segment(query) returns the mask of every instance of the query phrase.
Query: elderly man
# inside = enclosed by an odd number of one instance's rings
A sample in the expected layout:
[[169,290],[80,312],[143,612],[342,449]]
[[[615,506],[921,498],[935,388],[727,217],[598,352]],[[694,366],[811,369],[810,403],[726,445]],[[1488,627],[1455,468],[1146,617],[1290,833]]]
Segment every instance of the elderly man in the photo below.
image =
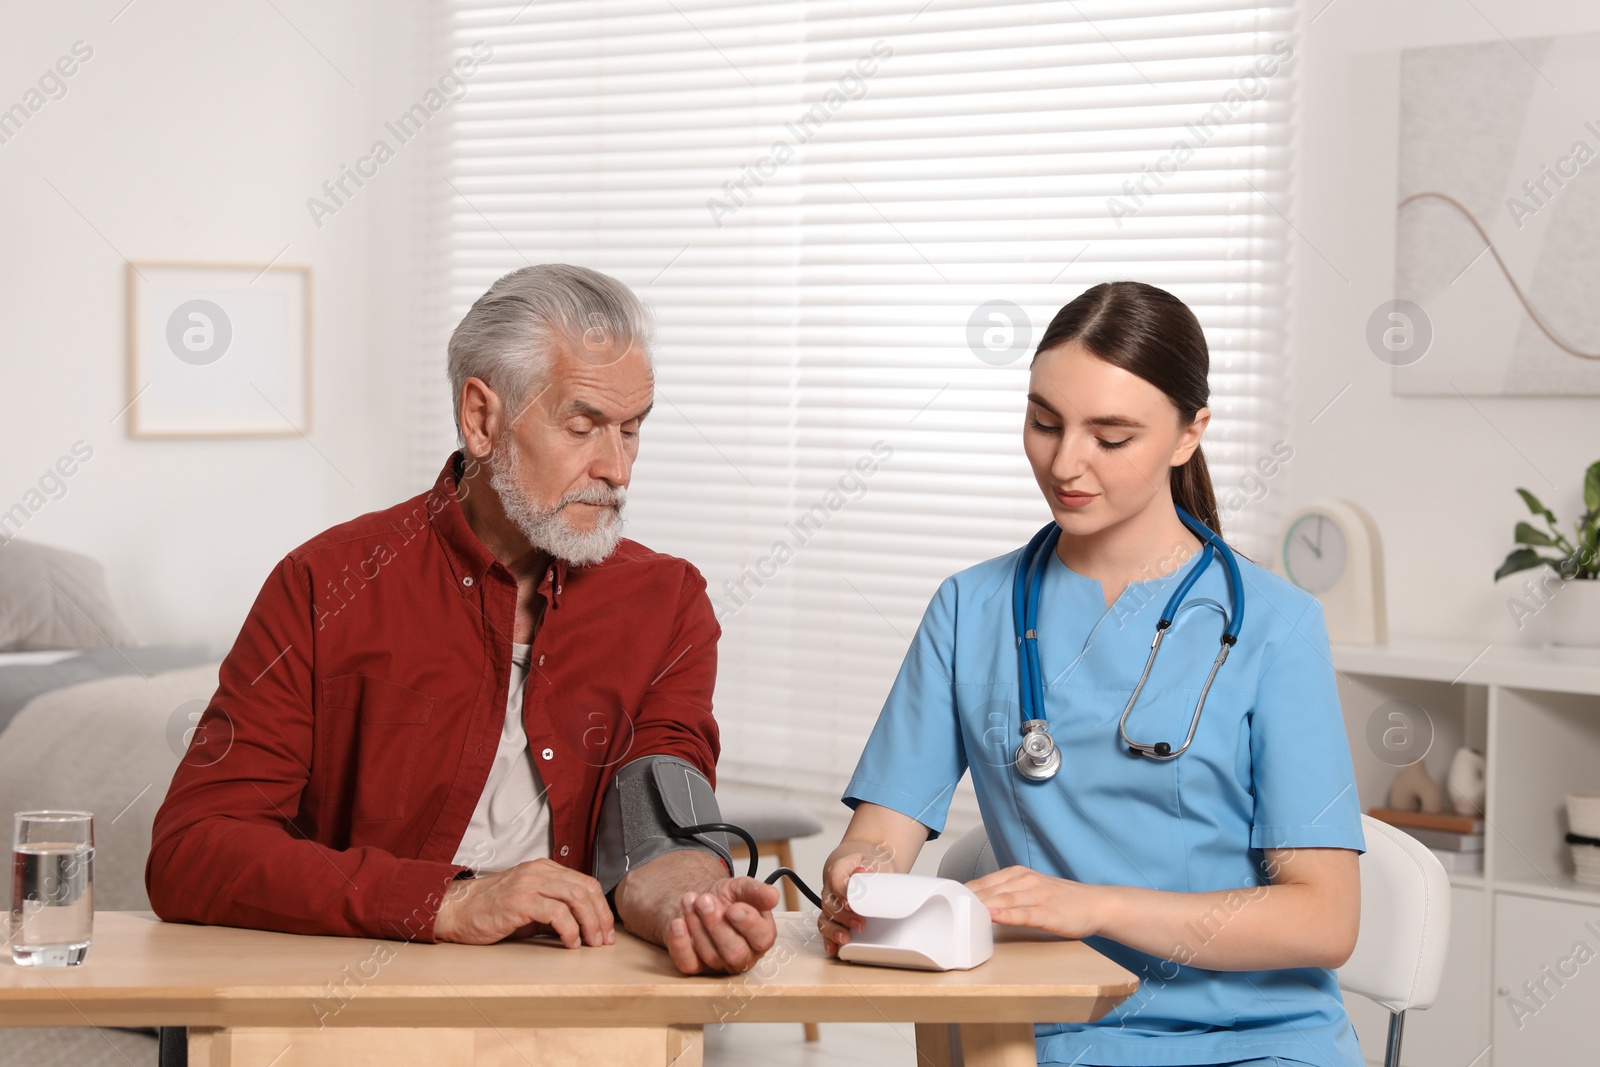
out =
[[720,837],[687,835],[671,812],[707,812],[719,743],[711,708],[718,627],[700,573],[690,564],[620,538],[625,495],[653,391],[648,312],[625,285],[589,269],[547,264],[502,276],[462,319],[448,346],[461,447],[426,494],[333,528],[294,550],[274,568],[221,668],[219,684],[156,817],[146,881],[153,908],[164,919],[323,934],[474,943],[552,932],[569,948],[612,944],[614,914],[628,930],[665,947],[682,973],[746,971],[775,941],[776,888],[732,874]]

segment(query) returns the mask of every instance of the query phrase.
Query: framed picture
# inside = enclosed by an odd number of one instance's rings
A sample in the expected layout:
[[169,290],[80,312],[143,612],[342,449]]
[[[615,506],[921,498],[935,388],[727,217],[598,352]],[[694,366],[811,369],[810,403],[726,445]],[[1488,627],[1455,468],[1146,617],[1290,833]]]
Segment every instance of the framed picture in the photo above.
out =
[[1375,316],[1368,343],[1394,352],[1391,392],[1405,396],[1600,396],[1600,256],[1599,178],[1589,164],[1600,145],[1600,32],[1407,49],[1400,53],[1400,106],[1394,295],[1385,322]]
[[128,428],[134,438],[301,435],[310,430],[311,334],[310,268],[299,266],[154,263],[128,263]]

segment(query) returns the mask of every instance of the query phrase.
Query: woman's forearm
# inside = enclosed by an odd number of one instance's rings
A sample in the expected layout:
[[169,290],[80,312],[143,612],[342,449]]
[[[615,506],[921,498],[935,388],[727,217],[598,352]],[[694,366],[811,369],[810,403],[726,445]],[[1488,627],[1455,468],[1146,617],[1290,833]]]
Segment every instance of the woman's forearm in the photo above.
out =
[[1146,953],[1181,964],[1216,970],[1244,970],[1342,966],[1354,947],[1360,921],[1360,879],[1355,850],[1319,847],[1265,850],[1263,869],[1270,872],[1271,884],[1210,892],[1185,892],[1090,884],[1049,876],[1023,866],[1006,867],[968,884],[985,904],[996,922],[1034,927],[1071,939],[1101,936]]
[[910,871],[927,837],[928,829],[917,821],[888,808],[862,801],[856,809],[840,843],[829,857],[829,864],[835,858],[845,856],[859,857],[868,866],[904,874]]
[[1215,970],[1254,970],[1313,966],[1335,968],[1345,963],[1354,942],[1354,932],[1345,918],[1346,906],[1330,898],[1327,888],[1309,884],[1278,884],[1215,892],[1185,893],[1116,886],[1084,887],[1093,891],[1101,935],[1128,947],[1185,965]]

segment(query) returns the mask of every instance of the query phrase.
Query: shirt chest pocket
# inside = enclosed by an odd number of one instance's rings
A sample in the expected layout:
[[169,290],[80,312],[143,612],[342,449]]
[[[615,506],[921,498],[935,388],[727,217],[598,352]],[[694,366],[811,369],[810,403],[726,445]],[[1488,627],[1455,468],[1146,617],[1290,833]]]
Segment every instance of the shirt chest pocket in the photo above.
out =
[[433,707],[433,697],[387,680],[359,674],[334,676],[324,680],[324,704],[328,711],[333,736],[328,747],[333,759],[334,773],[347,776],[338,792],[350,798],[352,820],[361,821],[397,819],[404,817]]

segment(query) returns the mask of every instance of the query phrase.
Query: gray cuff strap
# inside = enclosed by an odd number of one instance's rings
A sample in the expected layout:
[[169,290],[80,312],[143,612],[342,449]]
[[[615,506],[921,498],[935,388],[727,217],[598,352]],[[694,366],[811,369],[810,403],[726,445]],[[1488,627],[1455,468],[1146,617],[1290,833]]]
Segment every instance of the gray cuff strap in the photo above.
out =
[[674,756],[650,755],[631,761],[615,774],[603,798],[596,840],[594,876],[608,895],[627,872],[672,851],[691,849],[712,852],[733,872],[733,864],[724,833],[711,833],[690,837],[679,832],[681,827],[722,821],[716,798],[708,780],[690,763]]

